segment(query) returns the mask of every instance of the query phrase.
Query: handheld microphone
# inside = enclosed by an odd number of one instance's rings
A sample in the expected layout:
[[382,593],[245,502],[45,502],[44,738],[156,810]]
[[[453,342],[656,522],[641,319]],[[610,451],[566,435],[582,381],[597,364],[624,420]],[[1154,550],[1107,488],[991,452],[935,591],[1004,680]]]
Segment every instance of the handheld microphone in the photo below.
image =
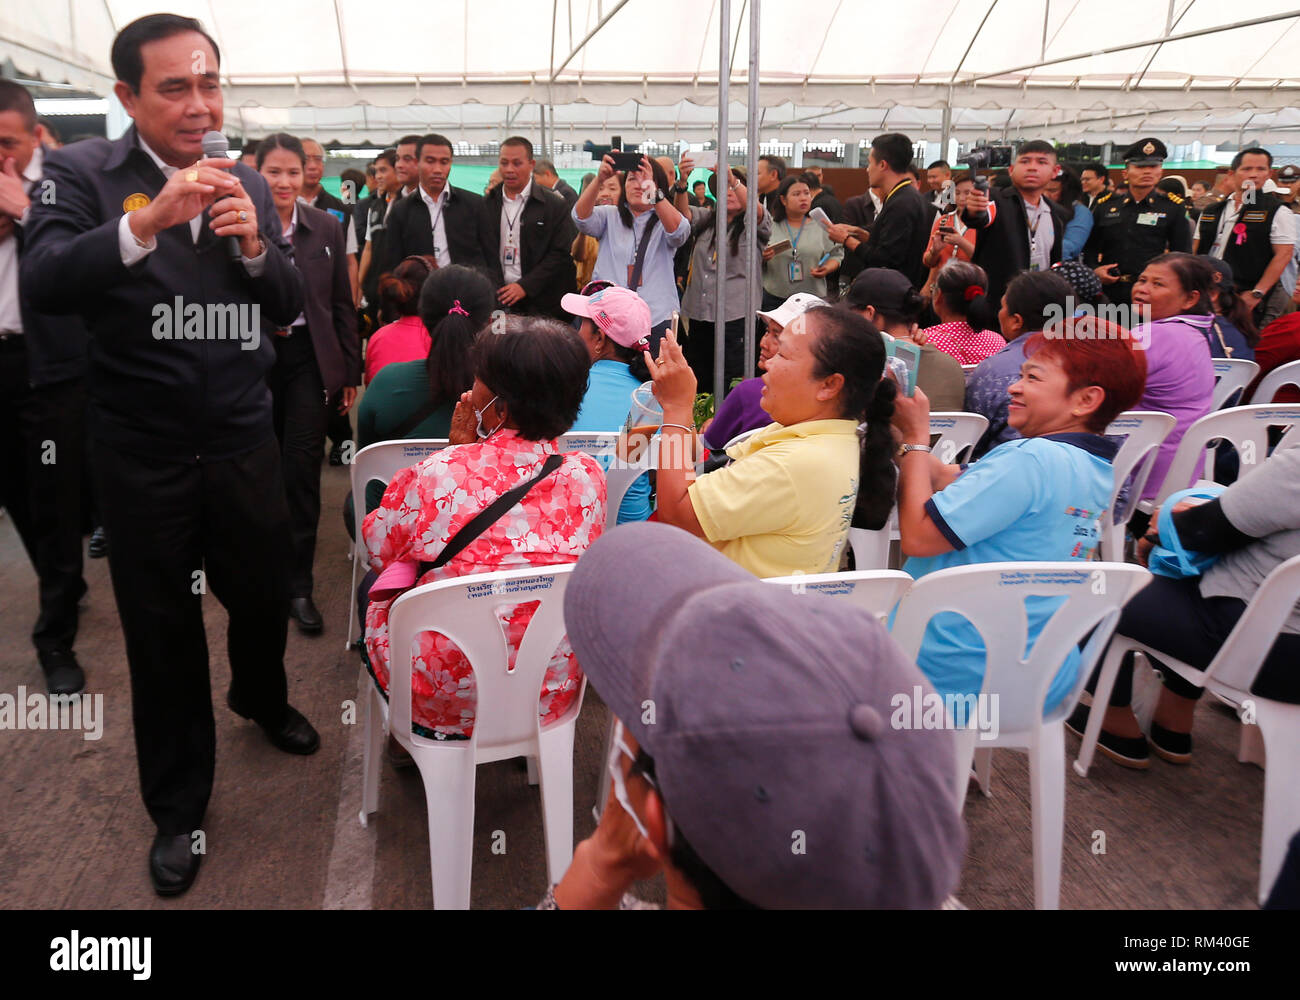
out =
[[[201,143],[204,157],[229,159],[229,147],[227,138],[220,131],[208,131],[202,138]],[[226,236],[225,240],[230,260],[237,262],[243,258],[239,238],[234,236]]]

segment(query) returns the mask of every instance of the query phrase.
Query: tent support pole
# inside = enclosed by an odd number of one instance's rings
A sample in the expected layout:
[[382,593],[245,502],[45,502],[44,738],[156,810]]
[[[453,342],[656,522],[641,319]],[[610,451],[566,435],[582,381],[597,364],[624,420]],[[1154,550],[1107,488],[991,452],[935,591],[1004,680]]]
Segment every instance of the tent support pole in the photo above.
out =
[[746,310],[744,318],[744,368],[742,373],[746,378],[752,374],[756,357],[756,314],[759,304],[757,300],[759,286],[754,279],[761,274],[759,252],[756,236],[758,229],[757,213],[759,197],[756,187],[757,160],[759,153],[759,123],[760,111],[759,82],[760,0],[750,0],[749,35],[749,58],[747,103],[748,119],[747,128],[746,185],[748,194],[745,210],[744,238],[740,244],[746,257],[745,273],[751,278],[746,283]]
[[725,280],[728,252],[726,209],[729,173],[728,153],[730,41],[730,0],[719,0],[718,128],[718,163],[716,171],[717,199],[715,213],[715,259],[714,390],[715,407],[721,405],[725,392],[725,333],[726,311]]

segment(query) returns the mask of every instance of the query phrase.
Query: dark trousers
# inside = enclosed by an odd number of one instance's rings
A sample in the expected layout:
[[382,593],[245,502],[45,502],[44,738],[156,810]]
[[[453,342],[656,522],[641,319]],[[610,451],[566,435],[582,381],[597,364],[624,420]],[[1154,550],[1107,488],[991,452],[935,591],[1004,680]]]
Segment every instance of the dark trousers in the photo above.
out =
[[[713,392],[715,372],[716,323],[692,319],[685,349],[687,360],[696,375],[700,392]],[[748,377],[753,371],[753,363],[746,364],[744,353],[744,332],[745,320],[741,319],[727,321],[724,327],[725,352],[724,359],[724,387],[729,387],[733,379]]]
[[22,336],[0,341],[0,442],[0,505],[8,511],[39,579],[39,613],[31,638],[38,652],[71,651],[78,630],[78,602],[87,590],[82,574],[83,549],[81,529],[86,397],[83,379],[75,379],[36,388],[29,387],[26,346]]
[[[1116,631],[1146,644],[1201,670],[1208,666],[1245,610],[1244,601],[1226,597],[1203,598],[1198,588],[1199,578],[1175,579],[1155,575],[1150,584],[1141,590],[1124,606]],[[1250,692],[1260,697],[1291,703],[1300,703],[1300,673],[1293,668],[1300,659],[1300,635],[1283,633],[1278,638],[1257,675]],[[1123,707],[1131,703],[1133,656],[1127,655],[1119,670],[1109,704]],[[1162,670],[1165,686],[1181,697],[1198,699],[1203,691],[1153,660],[1152,666]],[[1093,691],[1097,677],[1095,673],[1088,687]]]
[[313,567],[320,510],[321,463],[329,412],[319,368],[306,327],[297,327],[290,337],[275,337],[277,360],[268,380],[273,394],[275,431],[280,443],[285,493],[289,511],[292,552],[289,574],[290,597],[310,597],[313,589]]
[[328,413],[327,436],[333,446],[340,447],[347,441],[355,441],[351,422],[350,415],[338,411],[339,396],[335,396],[330,402]]
[[211,792],[215,761],[215,734],[203,609],[209,591],[228,612],[227,644],[231,673],[230,696],[242,713],[267,726],[282,723],[288,702],[284,660],[288,619],[288,520],[277,445],[270,439],[250,452],[220,462],[176,463],[123,452],[97,441],[93,455],[99,500],[110,539],[109,564],[130,667],[134,729],[142,793],[147,810],[162,835],[189,833],[200,826]]

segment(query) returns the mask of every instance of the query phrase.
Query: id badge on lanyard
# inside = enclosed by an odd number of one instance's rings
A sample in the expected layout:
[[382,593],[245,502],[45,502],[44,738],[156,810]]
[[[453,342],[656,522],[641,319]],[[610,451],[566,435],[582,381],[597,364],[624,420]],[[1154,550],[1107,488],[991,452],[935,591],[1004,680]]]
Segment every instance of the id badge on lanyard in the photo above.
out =
[[633,274],[635,267],[634,263],[627,265],[627,278],[626,287],[631,290],[635,291],[636,286],[633,285]]
[[789,265],[789,279],[792,283],[802,281],[804,277],[802,262],[797,259],[793,259]]
[[511,245],[507,245],[503,250],[502,257],[502,261],[505,266],[514,266],[516,262],[516,248]]

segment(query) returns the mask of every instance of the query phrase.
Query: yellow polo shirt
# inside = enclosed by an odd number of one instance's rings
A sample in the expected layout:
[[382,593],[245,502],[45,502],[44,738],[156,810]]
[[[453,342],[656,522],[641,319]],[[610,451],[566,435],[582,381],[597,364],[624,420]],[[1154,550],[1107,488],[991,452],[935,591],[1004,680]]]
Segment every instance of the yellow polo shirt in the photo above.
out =
[[727,452],[734,464],[699,477],[687,491],[706,539],[720,552],[758,577],[837,572],[854,510],[859,479],[860,445],[854,421],[841,419],[807,421],[788,427],[773,423]]

